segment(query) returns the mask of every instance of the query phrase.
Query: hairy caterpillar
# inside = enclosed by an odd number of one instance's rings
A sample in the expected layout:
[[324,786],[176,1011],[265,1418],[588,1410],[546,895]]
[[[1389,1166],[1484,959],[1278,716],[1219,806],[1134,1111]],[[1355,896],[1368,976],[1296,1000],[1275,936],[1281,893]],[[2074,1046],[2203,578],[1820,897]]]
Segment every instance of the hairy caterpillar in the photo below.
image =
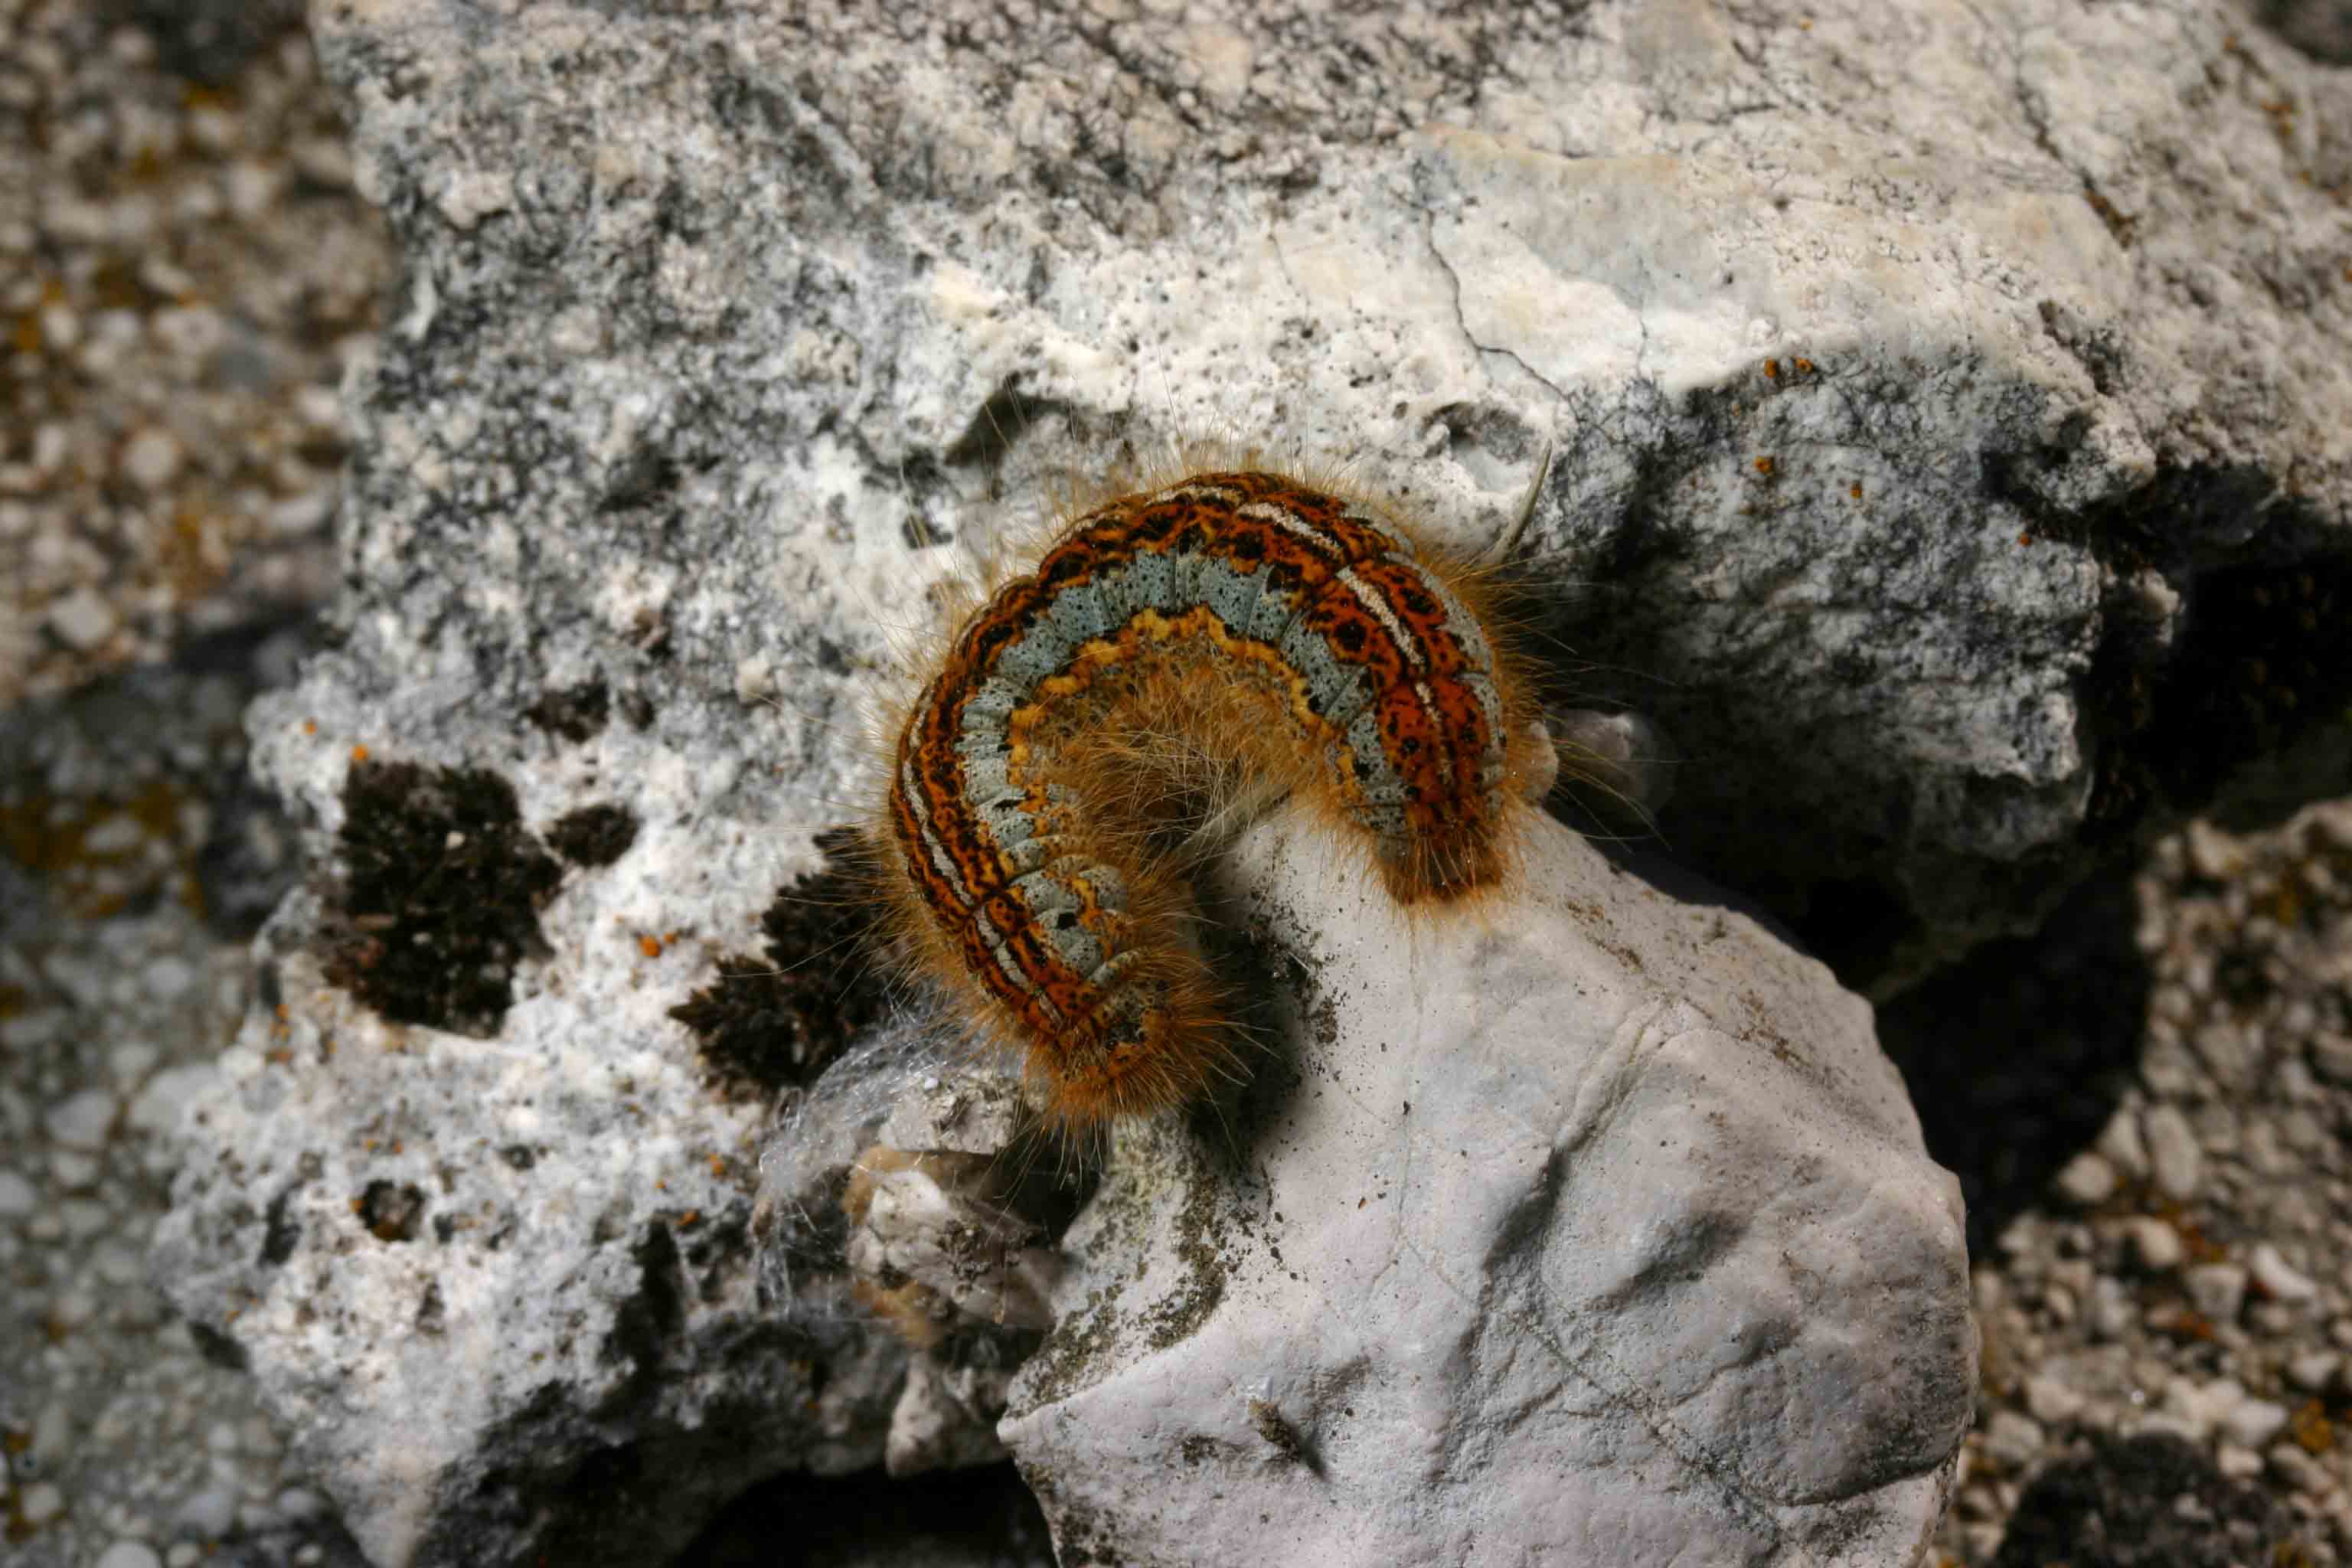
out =
[[1005,583],[961,626],[898,727],[873,844],[917,962],[961,997],[981,1029],[1021,1047],[1050,1121],[1075,1131],[1196,1098],[1231,1059],[1225,1000],[1194,935],[1199,914],[1181,847],[1245,802],[1286,794],[1312,804],[1400,904],[1453,901],[1494,885],[1506,871],[1511,816],[1554,765],[1525,681],[1487,609],[1479,575],[1361,500],[1277,472],[1210,471],[1110,500],[1075,519],[1030,571]]

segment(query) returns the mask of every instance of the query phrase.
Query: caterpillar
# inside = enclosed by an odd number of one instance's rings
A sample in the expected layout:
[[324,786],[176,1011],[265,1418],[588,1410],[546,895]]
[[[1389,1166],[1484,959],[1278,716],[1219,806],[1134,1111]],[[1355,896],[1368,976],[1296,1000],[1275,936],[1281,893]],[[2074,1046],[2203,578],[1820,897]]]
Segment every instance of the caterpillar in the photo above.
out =
[[1449,904],[1496,885],[1507,871],[1512,818],[1556,766],[1517,658],[1499,635],[1481,575],[1364,500],[1278,472],[1208,471],[1108,500],[1076,518],[1027,572],[1008,579],[965,620],[898,725],[873,843],[915,963],[946,984],[980,1031],[1019,1047],[1048,1122],[1077,1133],[1198,1099],[1234,1061],[1227,999],[1202,951],[1186,847],[1254,802],[1287,795],[1309,804],[1400,905]]

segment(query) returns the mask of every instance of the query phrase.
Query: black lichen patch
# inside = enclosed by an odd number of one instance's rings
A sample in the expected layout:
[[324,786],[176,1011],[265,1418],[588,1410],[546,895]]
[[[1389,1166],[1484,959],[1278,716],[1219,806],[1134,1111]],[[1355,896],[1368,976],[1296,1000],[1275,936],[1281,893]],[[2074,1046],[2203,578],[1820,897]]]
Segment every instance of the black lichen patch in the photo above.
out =
[[513,969],[524,955],[541,947],[537,913],[561,880],[561,868],[520,823],[514,790],[502,777],[484,770],[427,769],[413,763],[355,763],[343,792],[344,822],[339,837],[344,878],[331,896],[334,934],[325,967],[327,977],[391,1020],[486,1037],[496,1032],[512,998]]
[[265,1210],[265,1236],[259,1259],[264,1266],[278,1266],[288,1261],[299,1246],[301,1235],[299,1220],[291,1213],[291,1205],[302,1184],[299,1181],[286,1184],[274,1197]]
[[557,820],[547,832],[547,842],[563,859],[583,867],[604,867],[617,861],[633,845],[639,826],[636,818],[628,808],[609,803],[578,808]]
[[763,916],[764,958],[728,954],[717,960],[718,980],[670,1012],[697,1036],[705,1063],[723,1092],[764,1099],[811,1080],[852,1038],[880,1017],[885,995],[869,954],[877,908],[865,878],[844,863],[856,848],[855,832],[837,828],[818,836],[815,843],[827,858],[824,870],[798,879],[777,896]]
[[1195,1171],[1183,1205],[1177,1217],[1175,1250],[1185,1269],[1183,1285],[1150,1308],[1148,1342],[1154,1351],[1169,1349],[1195,1334],[1221,1302],[1229,1280],[1221,1229],[1216,1222],[1217,1204],[1215,1184],[1206,1172]]
[[427,1203],[425,1193],[415,1184],[381,1179],[369,1183],[353,1206],[364,1227],[380,1241],[404,1243],[414,1240]]
[[524,711],[524,716],[540,729],[575,744],[588,741],[603,729],[609,715],[611,701],[609,690],[603,679],[594,679],[573,688],[547,690]]

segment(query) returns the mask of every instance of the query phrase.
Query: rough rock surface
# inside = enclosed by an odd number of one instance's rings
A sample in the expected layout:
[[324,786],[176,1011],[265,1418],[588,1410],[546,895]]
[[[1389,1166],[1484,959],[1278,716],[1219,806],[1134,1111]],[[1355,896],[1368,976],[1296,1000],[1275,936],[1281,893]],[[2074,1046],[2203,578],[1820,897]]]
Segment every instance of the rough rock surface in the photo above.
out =
[[380,1562],[569,1552],[596,1539],[632,1563],[719,1491],[775,1465],[878,1459],[898,1363],[861,1329],[804,1343],[761,1313],[744,1241],[757,1098],[805,1080],[827,1048],[787,996],[782,1047],[718,1062],[758,1030],[717,1000],[786,934],[814,954],[830,940],[778,900],[851,803],[856,695],[931,617],[926,592],[1063,473],[1204,431],[1328,455],[1466,541],[1500,533],[1552,446],[1528,550],[1538,612],[1576,650],[1556,675],[1657,710],[1686,756],[1666,830],[1676,848],[1765,896],[1864,984],[2029,913],[2096,849],[2336,700],[2347,467],[2343,84],[2216,6],[1911,4],[1723,13],[1692,5],[1409,10],[1239,6],[1179,19],[1111,5],[838,10],[321,1],[313,26],[353,122],[358,188],[385,207],[406,265],[393,326],[352,382],[357,421],[336,647],[253,719],[258,766],[303,816],[326,877],[267,933],[286,1016],[256,1013],[202,1121],[163,1257],[174,1298],[221,1354],[242,1357]]
[[1270,968],[1294,976],[1248,1102],[1230,1124],[1186,1136],[1161,1123],[1129,1137],[1063,1246],[1074,1263],[1055,1294],[1059,1323],[1017,1379],[1003,1435],[1045,1507],[1065,1560],[1160,1563],[1700,1563],[1902,1564],[1917,1561],[1941,1516],[1975,1398],[1975,1352],[1958,1186],[1921,1152],[1917,1121],[1857,998],[1741,912],[1666,896],[1548,819],[1531,837],[1524,889],[1475,919],[1415,926],[1366,891],[1291,818],[1245,837],[1228,868],[1243,920]]
[[[362,170],[411,253],[407,310],[366,393],[378,421],[354,542],[362,571],[414,543],[440,567],[381,587],[399,623],[492,651],[531,625],[540,667],[792,665],[872,646],[807,603],[775,616],[816,521],[892,560],[908,501],[952,533],[992,479],[1031,499],[1035,478],[1202,432],[1304,447],[1475,534],[1508,517],[1547,443],[1558,452],[1531,543],[1581,685],[1656,710],[1691,765],[1665,828],[1681,851],[1774,903],[1867,979],[2021,921],[2157,803],[2209,797],[2230,764],[2340,698],[2351,452],[2351,92],[2332,74],[2216,4],[1810,5],[1728,16],[1707,6],[1470,7],[1436,16],[1304,5],[1164,17],[1150,9],[1051,5],[657,16],[403,1],[320,12],[321,42],[353,103]],[[509,587],[514,553],[562,520],[582,550]],[[354,644],[354,670],[391,670],[416,653],[386,626]],[[746,582],[724,542],[744,527],[772,542],[766,584]]]

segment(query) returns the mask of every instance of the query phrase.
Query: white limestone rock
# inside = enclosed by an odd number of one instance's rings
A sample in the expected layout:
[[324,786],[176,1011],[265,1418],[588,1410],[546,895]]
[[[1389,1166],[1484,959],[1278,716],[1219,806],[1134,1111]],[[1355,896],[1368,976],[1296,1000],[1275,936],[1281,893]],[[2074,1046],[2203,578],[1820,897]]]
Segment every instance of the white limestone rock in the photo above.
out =
[[[216,1359],[252,1369],[305,1467],[333,1497],[369,1560],[381,1565],[504,1560],[518,1542],[564,1563],[660,1560],[736,1492],[782,1468],[837,1473],[879,1463],[908,1363],[902,1345],[858,1319],[835,1278],[805,1279],[798,1311],[785,1314],[761,1293],[747,1235],[758,1110],[718,1100],[624,964],[608,969],[603,1004],[548,992],[515,1005],[494,1040],[383,1021],[296,953],[269,956],[272,976],[302,1004],[285,1022],[257,1013],[181,1124],[191,1146],[154,1249],[155,1275]],[[299,897],[263,938],[304,928]]]
[[1102,1188],[1064,1240],[1075,1268],[1055,1294],[1060,1322],[1018,1378],[1002,1434],[1046,1508],[1066,1561],[1096,1548],[1139,1565],[1701,1563],[1886,1565],[1916,1561],[1940,1517],[1974,1400],[1975,1351],[1958,1185],[1926,1156],[1900,1079],[1874,1044],[1869,1007],[1742,912],[1664,895],[1549,821],[1534,834],[1521,888],[1473,915],[1408,924],[1289,820],[1255,829],[1234,857],[1233,887],[1273,968],[1289,974],[1268,1064],[1231,1128],[1151,1126],[1121,1139]]
[[[988,494],[1047,502],[1055,476],[1205,434],[1326,456],[1474,543],[1502,531],[1548,445],[1557,455],[1528,543],[1583,686],[1660,718],[1685,762],[1667,835],[1729,882],[1763,887],[1843,960],[1892,980],[1978,936],[2028,925],[2076,867],[2168,796],[2200,801],[2231,764],[2339,703],[2329,634],[2258,605],[2343,592],[2352,488],[2352,92],[2220,0],[2091,10],[2050,0],[1862,2],[1735,15],[1695,3],[1341,14],[1308,0],[1175,17],[1150,6],[936,3],[900,12],[721,5],[687,13],[382,0],[319,16],[321,55],[353,105],[360,182],[386,204],[411,256],[409,299],[361,391],[364,432],[350,560],[373,589],[340,682],[397,668],[412,692],[460,647],[499,689],[568,666],[666,667],[666,707],[729,701],[721,674],[758,659],[818,712],[841,666],[871,658],[938,560],[907,546],[909,510],[938,537],[992,529]],[[524,624],[540,634],[533,671],[499,658]]]
[[[2345,87],[2211,0],[2087,9],[2053,0],[1835,0],[1785,13],[1675,4],[1348,9],[1307,1],[1202,8],[936,0],[919,9],[371,0],[316,6],[313,35],[352,124],[354,181],[388,212],[405,280],[377,352],[350,374],[355,427],[331,648],[252,714],[257,770],[293,805],[323,884],[334,873],[352,754],[495,775],[534,835],[586,805],[626,810],[639,836],[617,863],[566,871],[509,965],[515,999],[447,1029],[383,1025],[320,977],[332,912],[303,894],[265,937],[283,981],[184,1121],[194,1151],[159,1260],[172,1297],[223,1357],[244,1361],[377,1563],[643,1562],[730,1488],[776,1466],[877,1463],[886,1452],[904,1356],[861,1328],[777,1321],[751,1283],[751,1109],[713,1092],[670,1015],[813,857],[813,835],[858,810],[857,700],[936,620],[932,591],[1064,492],[1056,479],[1206,433],[1332,458],[1465,544],[1506,531],[1548,445],[1555,455],[1526,543],[1542,617],[1572,651],[1554,672],[1656,712],[1680,752],[1667,838],[1726,881],[1760,889],[1863,984],[2020,921],[2167,794],[2188,796],[2332,700],[2326,644],[2352,483]],[[1829,1473],[1817,1433],[1754,1473],[1792,1540]],[[377,1181],[423,1194],[425,1231],[386,1243],[350,1214]],[[524,718],[554,694],[605,693],[607,721],[554,729]],[[1533,1082],[1489,1085],[1503,1121],[1549,1115]],[[939,1401],[908,1414],[905,1453],[931,1452]]]

